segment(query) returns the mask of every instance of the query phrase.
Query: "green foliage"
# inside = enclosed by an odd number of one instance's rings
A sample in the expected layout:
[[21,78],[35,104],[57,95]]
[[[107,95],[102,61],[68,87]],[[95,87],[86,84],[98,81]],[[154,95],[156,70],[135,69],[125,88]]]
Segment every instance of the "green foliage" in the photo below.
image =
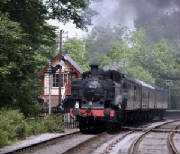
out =
[[84,42],[75,38],[72,38],[70,39],[64,43],[63,49],[62,52],[70,55],[70,57],[84,70],[82,71],[87,71],[89,67],[90,62],[89,59],[87,51],[85,48],[85,46]]
[[85,25],[81,17],[83,16],[85,7],[89,4],[84,0],[80,2],[72,0],[61,1],[47,0],[42,2],[41,0],[4,0],[0,2],[0,98],[1,102],[0,104],[0,108],[5,107],[16,109],[20,109],[24,114],[25,116],[29,116],[36,115],[40,107],[39,103],[37,99],[41,92],[40,84],[41,80],[37,76],[37,75],[47,63],[57,54],[56,37],[57,37],[55,32],[56,28],[47,24],[46,21],[49,19],[56,18],[63,22],[72,20],[77,26],[83,28]]
[[38,119],[33,118],[29,118],[25,119],[24,115],[20,112],[17,110],[10,110],[2,109],[0,112],[0,122],[1,120],[0,127],[0,147],[4,146],[11,143],[29,136],[32,135],[48,132],[62,132],[64,128],[63,125],[63,115],[49,115],[44,118],[45,119],[36,118]]
[[166,40],[163,40],[159,42],[150,47],[151,50],[150,50],[148,55],[147,58],[141,59],[141,62],[144,67],[150,72],[155,79],[155,85],[166,88],[167,90],[166,81],[167,80],[172,80],[173,84],[172,88],[171,86],[172,92],[172,104],[173,108],[178,108],[179,106],[179,98],[180,100],[179,91],[179,72],[180,74],[179,65],[179,55],[178,51],[179,49],[174,48],[174,46],[170,42]]
[[145,82],[153,85],[155,82],[155,80],[149,72],[142,67],[138,65],[138,66],[135,65],[130,67],[129,66],[128,73],[127,75],[135,78]]
[[40,85],[40,79],[36,78],[38,73],[44,66],[49,60],[51,58],[55,55],[56,49],[55,50],[56,45],[55,38],[56,36],[54,32],[55,28],[45,24],[40,28],[41,32],[38,37],[38,33],[36,34],[39,39],[40,36],[41,40],[33,44],[32,35],[34,34],[29,34],[22,32],[27,30],[22,28],[21,24],[13,21],[9,19],[9,15],[5,14],[1,14],[0,17],[0,73],[0,98],[1,100],[0,107],[6,107],[17,108],[21,110],[26,116],[35,115],[39,111],[40,107],[39,103],[37,99],[40,94],[41,90]]
[[[91,15],[90,13],[87,17],[84,12],[88,5],[88,1],[86,0],[80,0],[82,1],[76,0],[65,0],[61,1],[57,0],[45,0],[46,5],[48,10],[51,10],[48,13],[48,17],[50,18],[57,19],[62,22],[66,23],[68,21],[73,21],[74,24],[79,28],[84,28],[86,25],[91,23],[90,19]],[[90,18],[89,16],[90,14]]]
[[48,132],[60,132],[64,129],[63,120],[63,116],[64,118],[63,114],[59,114],[61,115],[48,115],[44,118],[43,123],[44,126]]
[[[9,19],[7,15],[0,14],[0,20],[1,18],[0,27],[0,65],[0,72],[1,70],[0,77],[0,96],[1,102],[0,107],[6,106],[9,107],[17,107],[18,104],[23,100],[28,103],[35,104],[29,101],[33,98],[24,95],[24,93],[31,91],[30,82],[28,82],[29,81],[31,76],[32,70],[28,69],[35,67],[31,63],[32,58],[29,57],[29,55],[32,51],[29,45],[25,43],[24,44],[23,38],[28,36],[27,34],[23,33],[21,28],[19,24],[10,20]],[[26,99],[21,99],[21,98],[25,98]]]
[[12,141],[14,141],[21,137],[21,132],[23,125],[20,124],[23,122],[24,118],[23,114],[16,110],[10,111],[4,109],[0,111],[0,122],[1,120],[0,126],[0,130],[2,130],[1,135],[2,138],[0,140],[4,140],[4,137],[6,142],[4,142],[4,144],[8,144]]

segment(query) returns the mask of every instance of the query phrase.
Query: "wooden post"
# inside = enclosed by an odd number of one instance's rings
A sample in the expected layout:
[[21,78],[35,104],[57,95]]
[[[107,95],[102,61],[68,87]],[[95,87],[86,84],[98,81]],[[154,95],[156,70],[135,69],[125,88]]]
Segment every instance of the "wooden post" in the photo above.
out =
[[[59,72],[59,80],[58,84],[59,88],[59,104],[61,104],[61,67],[60,65]],[[62,36],[63,30],[60,30],[60,36],[59,49],[59,61],[61,61],[62,47]]]

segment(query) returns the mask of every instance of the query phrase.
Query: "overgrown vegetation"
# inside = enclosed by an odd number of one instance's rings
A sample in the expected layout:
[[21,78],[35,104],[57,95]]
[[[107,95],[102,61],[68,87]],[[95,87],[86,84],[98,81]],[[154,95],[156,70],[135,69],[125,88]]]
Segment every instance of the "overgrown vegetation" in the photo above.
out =
[[48,115],[43,118],[36,118],[38,119],[32,118],[25,118],[23,114],[17,110],[12,110],[2,109],[0,112],[0,147],[10,144],[18,140],[20,140],[32,135],[34,135],[47,132],[61,132],[64,130],[63,123],[63,115]]

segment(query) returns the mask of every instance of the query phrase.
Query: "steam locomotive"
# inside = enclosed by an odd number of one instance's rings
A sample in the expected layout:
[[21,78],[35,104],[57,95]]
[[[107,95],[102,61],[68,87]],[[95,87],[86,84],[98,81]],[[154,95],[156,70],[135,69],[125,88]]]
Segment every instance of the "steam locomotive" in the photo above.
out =
[[82,79],[77,79],[71,82],[71,95],[66,98],[63,103],[64,109],[69,111],[72,117],[76,117],[79,123],[79,127],[82,132],[86,131],[93,128],[106,127],[106,126],[111,128],[116,127],[122,126],[126,122],[133,122],[150,120],[157,116],[162,118],[164,113],[168,106],[168,91],[164,90],[154,87],[141,81],[137,80],[127,77],[123,74],[117,71],[113,70],[104,71],[103,69],[98,68],[98,65],[91,65],[91,70],[82,74]]

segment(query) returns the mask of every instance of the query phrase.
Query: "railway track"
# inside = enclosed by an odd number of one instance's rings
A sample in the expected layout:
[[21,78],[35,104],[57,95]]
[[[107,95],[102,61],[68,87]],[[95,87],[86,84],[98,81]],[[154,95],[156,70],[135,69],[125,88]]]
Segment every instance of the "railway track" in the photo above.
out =
[[[180,150],[179,152],[174,143],[173,137],[174,139],[175,132],[173,131],[171,131],[168,136],[168,138],[167,143],[169,148],[169,152],[173,154],[179,154],[180,152]],[[177,130],[180,126],[180,125],[177,125],[176,128]]]
[[69,140],[69,139],[78,137],[81,134],[80,131],[75,131],[75,132],[64,134],[57,137],[52,138],[47,140],[44,140],[44,141],[33,144],[28,144],[28,145],[23,147],[17,148],[16,149],[5,152],[0,152],[0,153],[5,154],[14,154],[29,153],[33,153],[33,152],[38,150],[39,149],[53,145],[57,143],[57,142],[61,142],[65,140]]
[[[97,134],[92,134],[86,135],[79,132],[74,133],[63,137],[37,145],[23,149],[18,150],[12,153],[35,154],[41,154],[39,153],[47,154],[51,153],[52,154],[72,154],[76,153],[81,154],[108,154],[106,153],[113,154],[145,154],[144,149],[147,153],[148,149],[151,153],[151,147],[152,149],[153,143],[150,147],[151,142],[159,138],[161,139],[163,143],[166,148],[166,152],[162,152],[165,154],[177,154],[179,150],[176,145],[179,136],[176,136],[179,132],[178,130],[180,123],[173,120],[162,122],[157,122],[138,128],[124,127],[122,131],[114,134],[109,134],[105,132]],[[159,153],[157,146],[153,146],[154,150],[152,153]],[[169,123],[169,129],[167,126]],[[161,135],[157,137],[157,134]],[[174,138],[175,135],[175,139]]]
[[[167,128],[165,132],[164,129],[166,128],[161,128],[164,126],[175,122],[177,121],[167,121],[169,122],[164,122],[158,123],[155,125],[149,126],[145,128],[137,129],[139,130],[134,129],[134,131],[131,127],[131,131],[127,132],[122,135],[122,134],[118,137],[109,142],[102,147],[96,150],[93,154],[108,154],[106,153],[113,154],[138,154],[151,154],[151,151],[148,150],[152,150],[152,154],[157,153],[171,154],[178,153],[178,151],[175,146],[173,140],[173,134],[176,133],[175,128],[171,129],[170,128],[167,134]],[[151,143],[154,142],[153,137],[149,138],[151,139],[145,142],[145,144],[147,149],[142,148],[142,145],[140,148],[140,144],[144,143],[144,138],[145,140],[146,136],[150,135],[154,136],[155,138],[159,132],[165,135],[167,137],[165,138],[160,138],[166,143],[165,145],[167,148],[166,152],[159,151],[159,150],[157,147],[159,145],[158,143],[156,147],[155,146],[152,146]],[[154,130],[158,128],[158,133]],[[179,123],[178,121],[178,125],[179,127]],[[169,136],[168,138],[168,134],[170,134]],[[157,137],[158,139],[160,136]],[[168,144],[169,142],[169,146]]]
[[[174,122],[165,122],[167,123],[161,124],[159,125],[154,127],[154,128],[148,130],[140,135],[130,147],[128,151],[128,154],[139,154],[143,152],[143,148],[142,150],[139,150],[139,146],[142,141],[148,134],[152,133],[153,130],[160,127],[162,129],[159,129],[159,130],[163,129],[161,127],[170,123],[170,124]],[[169,149],[169,152],[173,151],[174,154],[174,149],[172,149],[172,140],[168,140],[171,139],[173,138],[169,137],[168,138],[167,142],[171,145],[166,147],[170,148]],[[170,130],[169,129],[170,133],[170,135],[172,131]],[[157,133],[154,133],[154,135],[157,135]],[[164,130],[161,131],[164,133]],[[178,125],[179,127],[179,124]],[[175,149],[175,146],[174,147]]]
[[72,148],[66,151],[64,154],[76,154],[74,153],[83,154],[88,154],[92,153],[94,149],[98,148],[99,145],[100,147],[100,145],[108,140],[109,140],[115,137],[115,135],[111,135],[106,132],[104,132],[98,135],[93,138],[91,138],[86,141],[81,143],[75,147]]

